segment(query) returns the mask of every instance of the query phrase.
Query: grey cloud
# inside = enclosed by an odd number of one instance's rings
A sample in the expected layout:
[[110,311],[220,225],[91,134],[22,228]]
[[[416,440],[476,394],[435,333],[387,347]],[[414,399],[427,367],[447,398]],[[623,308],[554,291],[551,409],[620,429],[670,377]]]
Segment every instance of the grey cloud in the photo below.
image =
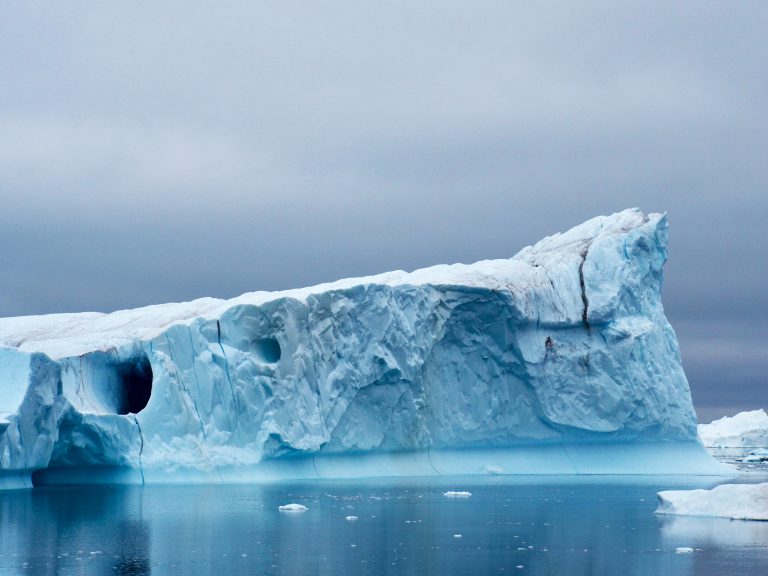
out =
[[765,265],[768,167],[764,134],[768,131],[768,48],[764,40],[768,9],[760,2],[726,4],[694,2],[637,4],[545,2],[526,6],[506,2],[418,4],[338,3],[264,6],[245,2],[94,4],[76,1],[54,6],[19,4],[0,23],[0,315],[95,309],[107,310],[208,295],[231,296],[250,290],[285,288],[397,268],[510,256],[523,246],[594,216],[634,206],[670,212],[671,242],[664,294],[666,310],[678,333],[696,404],[704,411],[768,402],[762,390],[768,359],[739,335],[752,330],[751,343],[765,335],[767,269]]

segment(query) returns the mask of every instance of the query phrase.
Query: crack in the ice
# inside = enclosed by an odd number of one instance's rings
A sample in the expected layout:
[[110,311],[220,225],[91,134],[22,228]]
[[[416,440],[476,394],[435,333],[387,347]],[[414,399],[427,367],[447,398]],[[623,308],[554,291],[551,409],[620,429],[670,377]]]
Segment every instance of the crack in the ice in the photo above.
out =
[[85,403],[84,394],[83,370],[83,359],[84,355],[79,355],[79,385],[78,389],[76,393],[82,402]]
[[600,226],[592,238],[588,240],[580,255],[582,259],[579,265],[579,280],[581,293],[581,297],[583,305],[582,320],[588,334],[591,334],[591,329],[588,318],[589,306],[589,301],[586,292],[584,273],[583,270],[585,262],[593,243],[598,237],[603,228],[603,224],[600,224]]
[[586,294],[583,268],[589,250],[589,246],[582,251],[581,255],[582,259],[579,265],[579,279],[581,294],[581,299],[583,304],[582,321],[588,333],[591,333],[588,317],[589,302]]
[[431,448],[428,446],[426,450],[427,458],[430,465],[437,475],[441,476],[442,475],[439,471],[434,465],[431,458]]
[[561,435],[560,439],[560,443],[564,454],[565,454],[566,458],[573,469],[575,475],[581,475],[573,460],[569,452],[566,444],[564,440]]
[[[216,319],[217,329],[217,338],[224,362],[225,372],[235,407],[237,419],[238,419],[241,412],[238,399],[235,393],[229,369],[229,362],[221,340],[221,332],[220,321]],[[238,428],[236,421],[236,424],[235,428]]]
[[537,266],[543,270],[546,277],[549,282],[554,294],[556,295],[560,302],[562,310],[563,315],[567,315],[568,306],[566,304],[560,292],[555,285],[554,281],[550,276],[548,270],[542,265]]
[[133,414],[133,418],[138,430],[139,435],[140,439],[139,464],[140,473],[142,481],[142,485],[146,484],[145,483],[145,478],[144,476],[142,459],[144,444],[144,439],[142,430],[136,414]]
[[[324,437],[326,440],[323,444],[327,443],[331,438],[331,432],[327,421],[330,416],[330,412],[325,410],[325,402],[320,380],[318,376],[319,372],[317,365],[317,354],[315,350],[310,356],[310,364],[312,371],[312,376],[314,380],[314,384],[318,398],[318,408],[320,412],[319,416],[320,422],[324,430]],[[308,344],[311,342],[312,335],[310,315],[310,301],[308,298],[304,307],[306,336]]]

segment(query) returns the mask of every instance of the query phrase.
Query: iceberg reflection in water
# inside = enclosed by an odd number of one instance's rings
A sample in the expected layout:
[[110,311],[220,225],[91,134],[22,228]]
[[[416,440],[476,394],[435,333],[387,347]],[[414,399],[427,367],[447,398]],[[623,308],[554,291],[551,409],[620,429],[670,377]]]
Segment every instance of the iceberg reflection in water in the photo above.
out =
[[[441,574],[635,574],[639,575],[758,574],[768,565],[768,524],[699,519],[659,519],[654,513],[657,491],[670,488],[709,487],[710,480],[685,478],[619,478],[495,477],[491,478],[457,477],[433,479],[333,481],[265,485],[50,488],[0,493],[0,574],[167,574]],[[280,514],[278,505],[294,501],[310,508],[303,514]],[[453,499],[442,496],[445,491],[471,491],[472,498]],[[694,547],[693,554],[676,554],[678,547]]]

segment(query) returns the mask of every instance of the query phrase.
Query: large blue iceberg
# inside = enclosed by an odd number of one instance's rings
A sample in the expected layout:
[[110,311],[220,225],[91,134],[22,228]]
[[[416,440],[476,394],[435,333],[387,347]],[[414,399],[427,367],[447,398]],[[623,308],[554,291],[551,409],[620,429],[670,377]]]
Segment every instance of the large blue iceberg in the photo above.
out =
[[667,217],[630,210],[592,220],[526,248],[510,259],[437,266],[408,273],[400,271],[282,292],[253,292],[227,301],[210,298],[111,313],[66,314],[0,319],[0,486],[87,482],[229,482],[297,478],[455,474],[722,474],[726,470],[706,453],[697,438],[696,419],[674,332],[664,315],[661,299],[662,271],[667,255]]

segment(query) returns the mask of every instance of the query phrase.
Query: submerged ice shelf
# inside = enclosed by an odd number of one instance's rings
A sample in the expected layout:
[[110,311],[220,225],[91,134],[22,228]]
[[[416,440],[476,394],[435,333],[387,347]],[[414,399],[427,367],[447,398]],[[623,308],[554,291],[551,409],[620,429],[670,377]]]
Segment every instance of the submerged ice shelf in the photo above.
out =
[[253,292],[230,300],[206,299],[103,314],[86,313],[0,319],[0,482],[7,486],[35,483],[242,481],[290,477],[338,477],[475,473],[600,473],[719,474],[726,470],[706,453],[697,439],[696,420],[674,333],[661,305],[662,268],[666,259],[667,221],[664,215],[629,210],[606,217],[599,217],[524,249],[511,259],[437,266],[408,273],[399,271],[283,292]]

